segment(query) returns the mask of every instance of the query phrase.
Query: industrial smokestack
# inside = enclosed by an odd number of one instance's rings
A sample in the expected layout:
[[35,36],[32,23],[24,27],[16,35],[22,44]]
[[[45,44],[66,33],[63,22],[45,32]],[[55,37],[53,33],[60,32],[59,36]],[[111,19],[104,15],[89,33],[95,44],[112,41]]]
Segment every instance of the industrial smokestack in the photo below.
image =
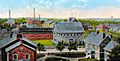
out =
[[11,10],[9,10],[9,20],[11,17]]
[[40,13],[39,15],[39,22],[40,20]]
[[33,11],[34,21],[35,19],[35,8],[33,9],[34,13]]

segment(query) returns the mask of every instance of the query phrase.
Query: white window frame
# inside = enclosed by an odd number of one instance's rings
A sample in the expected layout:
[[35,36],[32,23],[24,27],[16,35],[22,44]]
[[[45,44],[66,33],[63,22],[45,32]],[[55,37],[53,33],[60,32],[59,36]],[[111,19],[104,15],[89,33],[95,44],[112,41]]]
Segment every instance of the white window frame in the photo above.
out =
[[30,59],[30,54],[28,53],[27,52],[25,58],[28,54],[28,58],[25,59],[28,60]]
[[[13,55],[13,60],[18,60],[18,55],[19,54],[14,54]],[[16,55],[17,57],[17,59],[14,59],[14,56]]]

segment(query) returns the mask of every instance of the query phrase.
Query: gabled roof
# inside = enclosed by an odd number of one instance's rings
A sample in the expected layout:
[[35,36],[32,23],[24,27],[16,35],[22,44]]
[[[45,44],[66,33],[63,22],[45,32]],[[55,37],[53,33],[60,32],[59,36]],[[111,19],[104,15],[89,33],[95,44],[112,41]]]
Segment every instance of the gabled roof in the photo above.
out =
[[98,33],[95,32],[91,32],[93,33],[90,33],[86,39],[86,42],[97,45],[99,46],[103,40],[103,33],[96,34]]
[[14,36],[12,38],[8,37],[0,41],[0,48],[1,48],[7,45],[16,40],[16,35],[12,35]]
[[115,27],[120,26],[120,24],[109,24],[110,27]]
[[49,31],[52,31],[54,29],[52,28],[19,28],[20,32],[28,31],[32,31],[30,32],[35,31],[47,31],[45,32]]
[[[18,35],[15,34],[14,33],[12,38],[8,37],[3,40],[0,41],[0,48],[2,48],[11,43],[17,40],[16,36]],[[37,47],[37,45],[33,42],[29,40],[28,39],[23,37],[24,38],[20,38],[23,40],[32,45]]]
[[111,40],[103,49],[110,51],[112,49],[116,47],[119,43],[118,43],[115,41]]
[[59,22],[55,24],[54,32],[55,30],[55,32],[64,33],[70,33],[75,32],[73,33],[78,32],[84,32],[84,29],[81,23],[79,22]]

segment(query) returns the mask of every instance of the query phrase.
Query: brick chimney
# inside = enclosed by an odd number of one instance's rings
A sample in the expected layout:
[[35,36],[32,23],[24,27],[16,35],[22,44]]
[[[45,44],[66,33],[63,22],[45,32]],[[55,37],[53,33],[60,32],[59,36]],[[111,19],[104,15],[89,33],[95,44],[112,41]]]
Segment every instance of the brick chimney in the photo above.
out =
[[106,36],[106,33],[103,33],[103,40]]
[[17,39],[18,39],[22,38],[22,34],[17,34]]

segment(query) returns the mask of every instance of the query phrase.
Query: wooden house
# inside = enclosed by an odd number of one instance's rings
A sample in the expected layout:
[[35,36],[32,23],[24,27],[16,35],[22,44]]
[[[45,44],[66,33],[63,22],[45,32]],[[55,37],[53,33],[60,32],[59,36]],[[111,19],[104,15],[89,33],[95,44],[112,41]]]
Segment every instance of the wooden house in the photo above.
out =
[[0,43],[1,57],[2,61],[36,61],[36,51],[37,45],[31,41],[25,38],[20,36],[21,37],[17,36],[16,38],[16,35],[11,36],[13,37],[9,37],[3,40],[2,39]]
[[88,58],[94,58],[99,60],[104,61],[104,48],[112,39],[110,38],[112,37],[105,34],[106,33],[93,32],[92,33],[91,32],[85,40],[85,42],[86,46],[85,44],[86,52],[87,52],[86,55],[90,55],[91,57]]
[[71,19],[73,18],[69,18],[67,22],[58,22],[54,24],[54,28],[53,33],[54,31],[53,36],[54,36],[53,40],[56,44],[58,41],[63,41],[67,42],[72,41],[83,41],[81,40],[82,38],[81,37],[84,32],[84,29],[81,22],[76,22],[76,21],[75,19],[75,23],[73,19],[75,18]]

